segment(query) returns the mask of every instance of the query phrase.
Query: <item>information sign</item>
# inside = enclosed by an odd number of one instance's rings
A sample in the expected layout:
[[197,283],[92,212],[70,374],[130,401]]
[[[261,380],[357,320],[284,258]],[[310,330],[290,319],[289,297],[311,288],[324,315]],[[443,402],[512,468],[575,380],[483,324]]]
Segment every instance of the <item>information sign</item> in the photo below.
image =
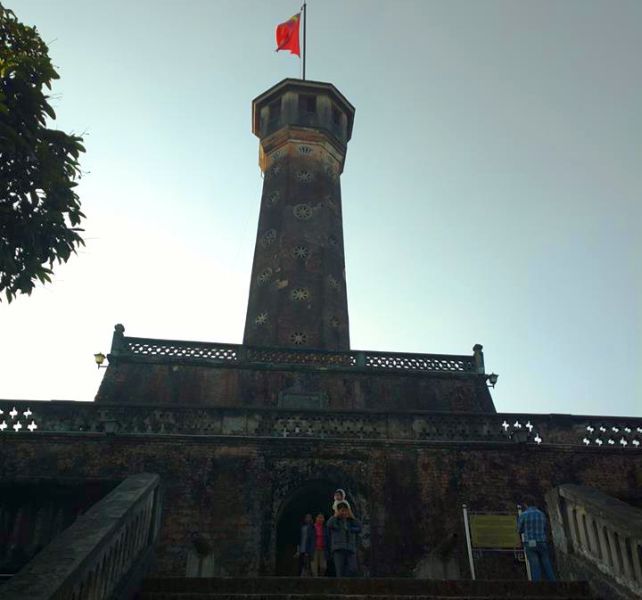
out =
[[512,515],[474,514],[469,514],[471,534],[471,539],[473,548],[497,549],[511,549],[522,546],[517,531],[517,521],[516,516]]

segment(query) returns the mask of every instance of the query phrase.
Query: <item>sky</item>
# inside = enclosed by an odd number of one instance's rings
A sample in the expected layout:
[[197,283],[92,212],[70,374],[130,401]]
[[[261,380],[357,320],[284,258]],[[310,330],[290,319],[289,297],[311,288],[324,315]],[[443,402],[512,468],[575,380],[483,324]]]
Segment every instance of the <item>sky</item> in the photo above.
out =
[[[493,396],[498,411],[641,416],[642,408],[642,3],[638,0],[308,0],[307,78],[333,83],[357,109],[342,182],[346,269],[352,349],[471,355],[474,343],[483,343],[487,370],[500,374]],[[258,141],[251,133],[251,100],[285,77],[301,77],[300,59],[274,50],[274,27],[298,11],[300,3],[286,0],[2,0],[25,23],[37,26],[60,73],[51,98],[58,117],[52,126],[85,136],[84,175],[78,188],[85,214],[85,247],[65,265],[56,267],[53,282],[0,307],[0,399],[93,400],[104,371],[96,369],[93,353],[109,351],[114,324],[124,323],[127,336],[241,343],[262,185],[258,162]]]

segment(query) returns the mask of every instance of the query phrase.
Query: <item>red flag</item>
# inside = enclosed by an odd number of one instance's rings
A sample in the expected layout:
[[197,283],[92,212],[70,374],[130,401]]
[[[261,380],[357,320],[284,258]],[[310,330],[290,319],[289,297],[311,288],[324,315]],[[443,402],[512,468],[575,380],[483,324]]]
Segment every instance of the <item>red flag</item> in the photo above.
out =
[[299,33],[300,13],[297,13],[285,22],[284,22],[276,26],[276,41],[277,47],[276,51],[283,50],[290,50],[291,53],[300,57]]

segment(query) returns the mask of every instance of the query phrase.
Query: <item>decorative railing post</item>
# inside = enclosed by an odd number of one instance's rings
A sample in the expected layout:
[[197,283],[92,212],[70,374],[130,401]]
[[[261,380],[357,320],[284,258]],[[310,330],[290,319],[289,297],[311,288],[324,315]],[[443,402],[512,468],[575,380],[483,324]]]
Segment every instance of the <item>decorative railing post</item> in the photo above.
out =
[[473,347],[473,356],[476,372],[481,374],[485,373],[484,359],[483,352],[483,346],[480,344],[475,344]]
[[248,362],[249,356],[248,348],[245,346],[238,346],[236,350],[236,359],[239,364],[244,364]]
[[126,345],[124,339],[124,333],[125,329],[122,324],[115,324],[114,331],[112,339],[112,344],[110,354],[113,356],[118,356],[124,354],[126,351]]
[[599,538],[597,535],[597,525],[595,520],[594,515],[590,513],[585,513],[586,533],[588,537],[588,541],[591,553],[598,559],[601,559],[601,548]]
[[577,543],[579,548],[588,553],[590,550],[586,537],[582,519],[583,507],[576,504],[574,508],[574,521],[576,529],[577,537]]
[[[633,569],[636,580],[642,584],[642,560],[635,560],[634,558],[633,563]],[[640,539],[638,544],[642,545],[642,539]]]
[[618,534],[617,538],[616,543],[619,543],[619,551],[618,555],[621,556],[621,565],[623,569],[623,575],[628,579],[632,579],[634,575],[633,567],[629,559],[630,558],[629,553],[627,549],[626,541],[624,537]]
[[621,563],[620,557],[621,557],[617,543],[615,533],[611,528],[607,528],[607,533],[608,543],[611,551],[610,556],[612,563],[612,568],[616,574],[623,574],[623,566]]
[[567,513],[567,520],[569,528],[569,532],[568,532],[571,542],[574,547],[580,547],[581,543],[579,536],[579,530],[577,525],[577,521],[575,505],[569,502],[568,501],[565,505]]
[[598,536],[600,547],[602,550],[602,560],[606,562],[608,557],[610,553],[610,548],[605,525],[603,521],[599,520],[597,523],[598,531]]

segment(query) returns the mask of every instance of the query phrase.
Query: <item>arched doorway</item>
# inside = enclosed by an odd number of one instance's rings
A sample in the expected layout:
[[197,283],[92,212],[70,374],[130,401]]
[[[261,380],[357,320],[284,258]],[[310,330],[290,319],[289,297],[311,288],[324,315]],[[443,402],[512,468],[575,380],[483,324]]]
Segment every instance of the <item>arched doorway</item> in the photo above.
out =
[[[300,535],[300,530],[305,514],[310,513],[314,517],[319,513],[325,514],[326,520],[330,517],[334,491],[340,486],[327,480],[313,480],[303,484],[284,500],[277,516],[276,525],[276,576],[298,576],[298,561],[295,556]],[[349,493],[347,501],[351,500]]]

